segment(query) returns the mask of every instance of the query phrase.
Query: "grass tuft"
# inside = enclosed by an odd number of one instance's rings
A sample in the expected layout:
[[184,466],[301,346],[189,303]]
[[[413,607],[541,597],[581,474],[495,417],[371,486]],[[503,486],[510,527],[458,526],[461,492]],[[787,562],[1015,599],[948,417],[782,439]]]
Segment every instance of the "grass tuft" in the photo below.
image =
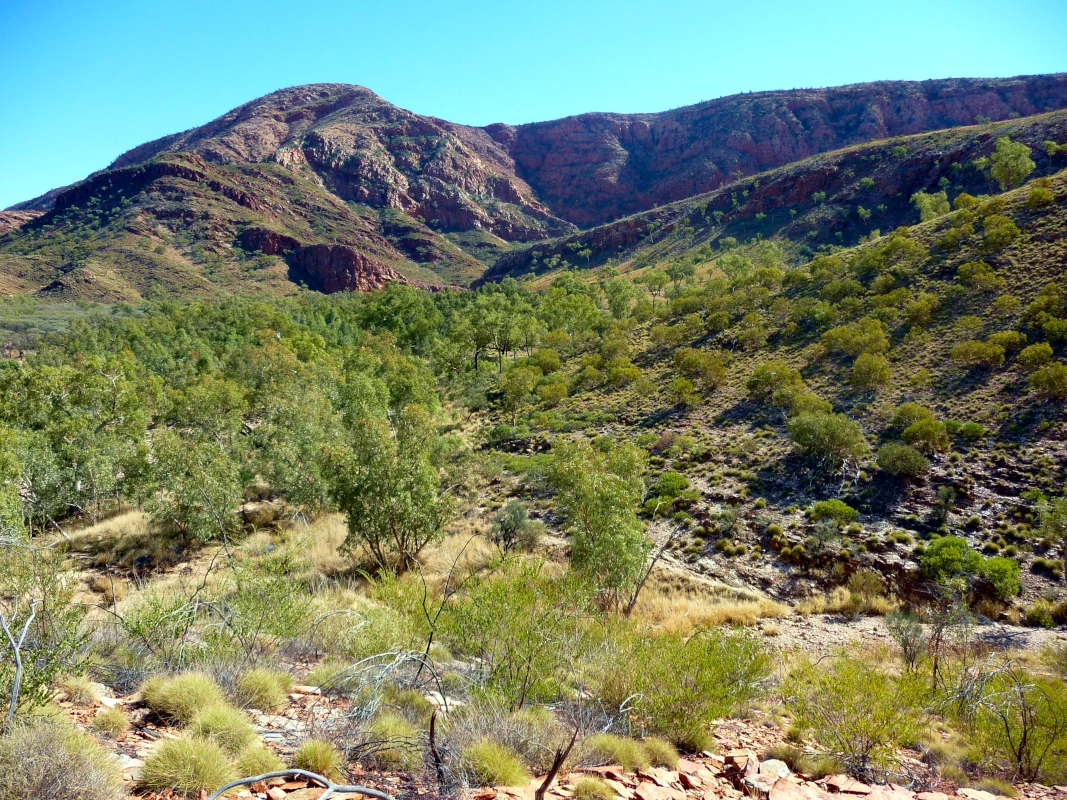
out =
[[118,708],[102,708],[93,716],[92,726],[93,730],[100,734],[116,739],[122,737],[130,729],[130,722],[126,714]]
[[288,673],[262,668],[256,668],[240,675],[236,682],[236,700],[240,706],[265,711],[276,708],[284,704],[293,685],[292,677]]
[[106,750],[96,741],[65,724],[44,722],[18,728],[0,739],[0,800],[26,800],[30,798],[53,798],[57,800],[118,800],[123,797],[121,776]]
[[509,748],[490,739],[484,738],[471,744],[461,751],[461,760],[464,769],[474,783],[481,786],[516,786],[525,785],[530,781],[530,777],[518,754]]
[[590,776],[583,776],[574,784],[573,791],[573,797],[577,800],[614,800],[615,796],[614,790],[606,783],[602,780],[598,778]]
[[385,713],[367,725],[368,743],[373,745],[372,758],[380,767],[414,769],[421,760],[421,754],[417,744],[418,730],[410,721],[397,714]]
[[260,742],[254,742],[242,750],[236,760],[237,771],[241,777],[249,777],[285,769],[285,764],[280,757]]
[[99,693],[96,687],[88,677],[83,675],[69,676],[61,678],[58,682],[58,687],[66,694],[69,701],[78,706],[88,706],[95,705],[99,700]]
[[219,705],[208,708],[196,716],[190,724],[188,729],[191,735],[215,742],[220,747],[229,755],[236,755],[255,739],[256,735],[246,715],[237,709],[227,705]]
[[622,766],[625,770],[647,769],[651,764],[652,759],[648,750],[641,742],[630,738],[614,734],[602,733],[593,736],[586,740],[585,749],[589,756],[601,764]]
[[298,768],[307,770],[334,779],[339,778],[343,761],[342,754],[334,744],[323,740],[313,739],[308,739],[301,744],[294,754],[293,759],[293,766]]
[[672,770],[676,769],[679,762],[679,755],[677,750],[673,744],[663,739],[654,737],[643,740],[643,744],[651,760],[653,766],[664,767]]
[[199,673],[185,673],[174,677],[157,676],[146,681],[141,688],[142,697],[146,705],[164,719],[182,726],[187,725],[196,716],[211,707],[227,704],[223,692],[211,678]]
[[203,739],[186,737],[162,741],[146,759],[141,775],[141,783],[144,788],[159,793],[170,790],[186,798],[197,797],[203,791],[212,792],[236,777],[231,762],[216,743]]

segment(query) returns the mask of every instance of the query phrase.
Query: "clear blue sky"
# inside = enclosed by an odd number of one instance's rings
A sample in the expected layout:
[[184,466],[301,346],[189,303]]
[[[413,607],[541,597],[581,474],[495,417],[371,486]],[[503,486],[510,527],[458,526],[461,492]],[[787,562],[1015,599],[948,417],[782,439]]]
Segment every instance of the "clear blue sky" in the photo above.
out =
[[656,111],[744,91],[832,85],[873,80],[971,76],[988,77],[1067,71],[1067,4],[1064,0],[842,1],[813,2],[572,0],[533,3],[516,0],[421,2],[416,0],[247,2],[220,0],[0,0],[0,208],[82,178],[138,143],[203,123],[244,102],[283,86],[322,81],[360,83],[402,107],[468,124],[535,121],[588,111]]

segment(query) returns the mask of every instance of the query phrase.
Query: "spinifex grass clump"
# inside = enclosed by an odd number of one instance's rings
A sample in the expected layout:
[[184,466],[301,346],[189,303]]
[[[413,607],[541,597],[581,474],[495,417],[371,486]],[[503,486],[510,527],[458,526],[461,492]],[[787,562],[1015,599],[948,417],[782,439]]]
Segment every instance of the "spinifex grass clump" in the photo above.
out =
[[141,687],[142,696],[146,705],[166,720],[179,725],[187,725],[198,714],[212,707],[227,704],[225,696],[217,684],[209,676],[198,673],[186,673],[173,677],[158,676],[150,679]]
[[217,744],[208,740],[191,737],[166,740],[157,745],[145,761],[140,780],[142,787],[158,793],[172,790],[187,798],[198,797],[202,791],[212,792],[236,777],[233,764]]

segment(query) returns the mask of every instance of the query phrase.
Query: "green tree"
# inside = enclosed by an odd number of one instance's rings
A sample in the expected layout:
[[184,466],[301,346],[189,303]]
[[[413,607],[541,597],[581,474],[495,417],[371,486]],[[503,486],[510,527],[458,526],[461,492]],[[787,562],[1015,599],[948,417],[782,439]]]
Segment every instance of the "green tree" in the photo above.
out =
[[912,194],[911,201],[920,213],[920,220],[924,222],[949,213],[951,209],[945,192],[929,193],[920,191]]
[[1012,142],[1010,137],[1005,136],[997,140],[994,153],[990,156],[988,161],[990,175],[997,180],[1002,191],[1011,188],[1021,185],[1037,166],[1030,157],[1031,149],[1021,142]]
[[824,468],[835,470],[846,470],[856,468],[860,459],[867,455],[869,447],[862,430],[857,423],[843,414],[825,413],[801,413],[789,420],[788,429],[796,447],[800,453],[815,460]]
[[617,605],[634,586],[645,563],[651,544],[636,513],[644,492],[642,474],[647,456],[646,452],[629,443],[617,446],[604,453],[586,442],[564,442],[556,445],[554,459],[547,473],[557,493],[556,502],[564,513],[572,541],[572,567],[580,573],[589,577],[613,604]]
[[671,280],[669,275],[665,272],[656,268],[645,273],[638,278],[637,282],[646,286],[653,297],[653,307],[655,304],[655,299],[660,295]]
[[440,539],[453,510],[452,498],[441,490],[436,458],[439,453],[439,437],[426,411],[416,405],[393,412],[371,407],[359,409],[352,416],[347,432],[348,442],[327,447],[326,453],[331,469],[333,501],[346,516],[348,532],[344,545],[350,551],[361,545],[381,567],[410,568],[427,545]]

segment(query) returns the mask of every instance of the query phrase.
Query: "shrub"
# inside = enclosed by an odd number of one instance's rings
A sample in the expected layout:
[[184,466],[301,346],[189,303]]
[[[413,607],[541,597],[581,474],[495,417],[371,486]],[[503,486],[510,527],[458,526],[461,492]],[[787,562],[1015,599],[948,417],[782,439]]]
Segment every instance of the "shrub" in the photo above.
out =
[[894,427],[905,429],[917,422],[926,419],[933,418],[934,414],[931,410],[917,403],[908,401],[898,406],[893,415],[890,422]]
[[126,714],[118,708],[102,708],[93,717],[92,726],[94,731],[112,738],[120,738],[130,729],[130,722]]
[[237,709],[227,705],[217,705],[206,709],[197,715],[190,723],[188,729],[191,735],[214,742],[232,757],[245,748],[256,736],[245,714]]
[[670,397],[676,403],[688,408],[697,405],[700,400],[693,382],[685,378],[675,378],[670,385]]
[[616,795],[614,790],[602,780],[598,778],[586,775],[579,778],[575,783],[573,787],[573,797],[577,800],[615,800]]
[[959,537],[945,536],[930,542],[920,562],[922,573],[927,577],[940,583],[952,578],[970,576],[978,573],[982,563],[982,556],[967,544],[966,540]]
[[209,676],[199,673],[186,673],[173,677],[157,676],[150,679],[142,685],[141,692],[145,704],[165,720],[181,725],[186,725],[199,713],[214,706],[226,705],[226,699],[218,685]]
[[891,376],[891,371],[889,363],[884,356],[868,353],[862,353],[854,363],[850,375],[850,381],[853,386],[862,390],[869,390],[884,387],[889,383]]
[[884,471],[894,475],[909,477],[916,477],[925,473],[929,467],[930,463],[919,451],[908,445],[896,442],[889,442],[879,448],[876,459],[878,467]]
[[767,361],[757,365],[752,374],[746,382],[746,389],[749,397],[754,400],[765,401],[770,398],[775,392],[785,387],[792,387],[803,386],[803,381],[798,370],[781,361]]
[[685,376],[697,379],[705,391],[713,389],[720,384],[726,373],[725,367],[720,357],[713,353],[693,348],[681,348],[675,352],[674,359],[675,369]]
[[843,525],[854,521],[858,516],[858,512],[843,501],[836,499],[818,501],[813,504],[810,513],[811,518],[816,521],[827,519],[834,521],[837,525]]
[[1051,189],[1040,186],[1034,186],[1030,191],[1027,198],[1027,206],[1033,209],[1039,208],[1050,204],[1055,201],[1055,194]]
[[246,747],[238,756],[235,763],[238,775],[242,777],[249,777],[285,769],[285,762],[276,754],[262,743],[257,741]]
[[977,441],[988,434],[986,428],[979,423],[971,421],[963,424],[959,429],[959,435],[965,440],[971,442]]
[[974,340],[968,340],[954,345],[950,351],[950,356],[954,362],[968,368],[985,367],[991,367],[1000,365],[1004,363],[1005,355],[1005,348],[996,344]]
[[341,753],[333,743],[317,739],[306,739],[297,749],[293,755],[292,763],[294,767],[317,773],[325,777],[335,779],[340,777],[343,764],[343,758]]
[[463,749],[460,754],[460,761],[464,770],[478,786],[516,786],[525,785],[530,781],[530,777],[517,753],[507,747],[484,737]]
[[184,797],[191,798],[198,797],[202,791],[212,792],[236,777],[230,761],[214,742],[195,738],[185,737],[178,739],[164,740],[155,747],[145,760],[140,781],[143,787],[158,793],[172,790]]
[[949,441],[945,423],[932,418],[926,418],[913,423],[904,430],[903,435],[906,442],[920,451],[926,454],[947,450],[949,446]]
[[1020,591],[1020,567],[1017,561],[1010,558],[997,556],[984,559],[978,573],[993,584],[997,597],[1003,600],[1017,596]]
[[1032,372],[1029,377],[1029,384],[1042,398],[1060,401],[1067,400],[1067,364],[1056,362]]
[[1001,290],[1004,285],[1004,279],[995,273],[988,263],[982,261],[963,263],[958,270],[958,276],[962,284],[981,292],[991,292]]
[[822,413],[802,413],[791,419],[788,424],[788,430],[797,448],[803,455],[813,458],[831,469],[836,469],[844,464],[857,461],[869,452],[869,446],[859,425],[844,414]]
[[491,537],[506,553],[515,547],[529,551],[535,547],[541,535],[543,528],[542,524],[529,518],[527,508],[521,501],[514,499],[508,501],[497,513],[494,518],[494,523],[491,530]]
[[[536,392],[540,401],[547,406],[553,407],[557,405],[568,396],[568,388],[566,384],[561,382],[549,382],[537,386]],[[620,382],[615,385],[623,385]]]
[[236,682],[236,700],[243,707],[266,711],[279,707],[285,703],[293,684],[292,678],[288,673],[262,668],[256,668],[240,675]]
[[679,761],[679,755],[674,745],[663,739],[654,737],[643,740],[643,744],[647,751],[651,760],[652,766],[662,767],[673,770],[677,769]]
[[997,214],[990,214],[983,219],[983,225],[985,233],[985,242],[987,249],[993,251],[1002,249],[1012,243],[1020,234],[1019,228],[1010,218]]
[[[757,640],[744,634],[713,630],[698,633],[687,640],[676,632],[653,636],[632,635],[620,648],[601,689],[605,702],[620,707],[629,697],[634,705],[632,719],[647,733],[664,737],[685,750],[698,751],[706,748],[710,740],[709,728],[712,721],[736,710],[758,695],[760,680],[766,675],[767,661]],[[635,663],[646,665],[640,671],[626,667]]]
[[0,739],[0,800],[28,800],[32,798],[45,800],[118,800],[124,796],[121,777],[109,753],[91,738],[62,723],[41,722],[35,725],[18,727]]
[[675,472],[664,472],[659,477],[656,483],[652,488],[652,492],[661,496],[672,497],[676,497],[683,491],[689,488],[689,482],[685,475]]
[[1046,365],[1052,361],[1053,357],[1053,352],[1052,348],[1048,342],[1041,342],[1026,347],[1020,352],[1017,358],[1017,362],[1028,372],[1032,372]]
[[825,750],[842,761],[853,774],[863,775],[872,767],[887,765],[893,760],[895,748],[915,742],[923,717],[921,706],[925,686],[914,673],[897,676],[890,675],[872,664],[869,657],[843,652],[829,661],[802,669],[792,676],[787,685],[787,695],[794,714],[794,723],[800,730],[809,732]]

